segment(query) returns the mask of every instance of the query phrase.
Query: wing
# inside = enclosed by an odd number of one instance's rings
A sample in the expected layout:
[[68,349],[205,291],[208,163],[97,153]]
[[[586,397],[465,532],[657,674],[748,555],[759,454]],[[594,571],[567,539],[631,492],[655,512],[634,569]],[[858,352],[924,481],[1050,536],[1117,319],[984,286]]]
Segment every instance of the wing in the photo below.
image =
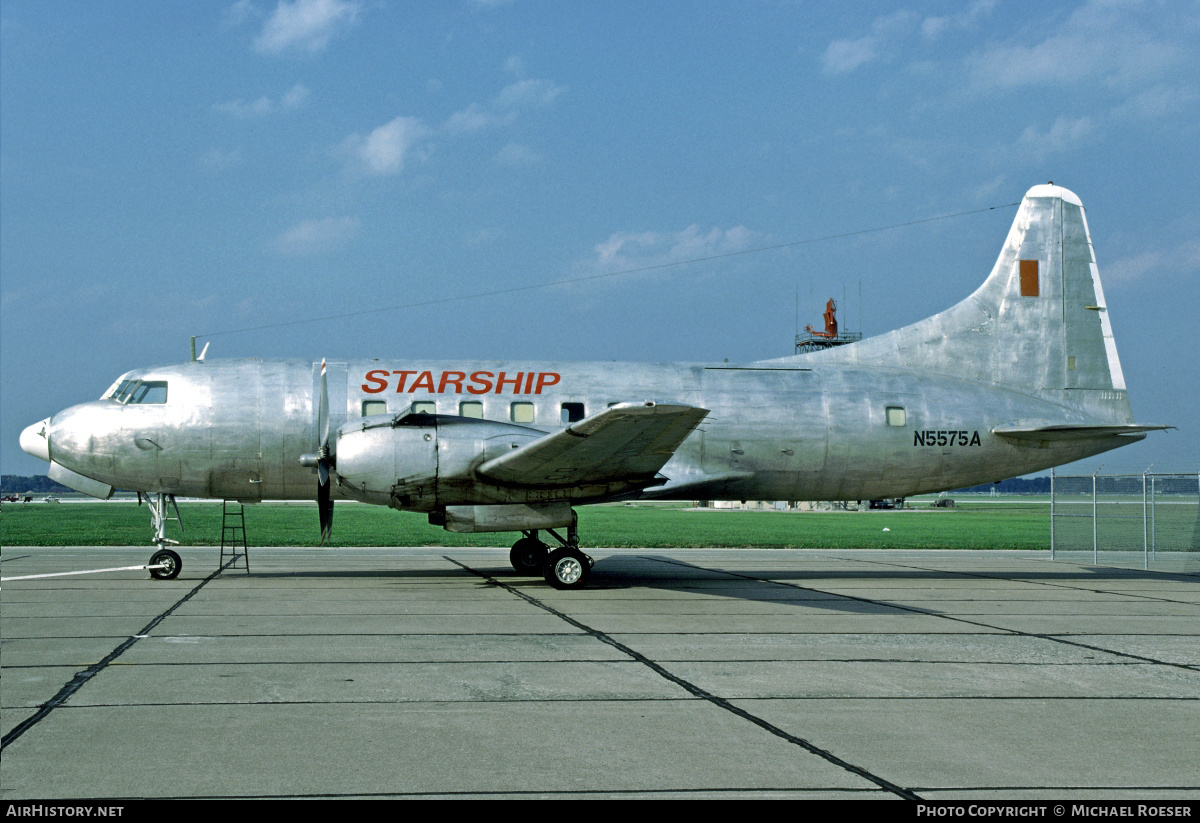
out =
[[684,405],[670,405],[648,402],[640,404],[626,403],[616,405],[483,464],[477,470],[480,475],[502,483],[538,486],[570,486],[618,481],[651,481],[684,440],[708,414],[708,410]]

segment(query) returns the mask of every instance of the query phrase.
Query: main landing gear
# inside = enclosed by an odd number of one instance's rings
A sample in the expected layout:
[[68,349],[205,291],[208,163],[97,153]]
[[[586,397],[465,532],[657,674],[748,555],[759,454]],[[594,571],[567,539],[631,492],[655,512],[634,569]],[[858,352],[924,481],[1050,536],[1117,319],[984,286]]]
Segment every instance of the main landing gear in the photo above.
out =
[[523,531],[523,537],[516,541],[510,551],[510,561],[514,569],[521,574],[541,574],[550,585],[557,589],[579,589],[586,586],[594,560],[579,549],[577,515],[573,512],[565,540],[552,529],[546,529],[562,546],[552,550],[538,538],[537,530]]

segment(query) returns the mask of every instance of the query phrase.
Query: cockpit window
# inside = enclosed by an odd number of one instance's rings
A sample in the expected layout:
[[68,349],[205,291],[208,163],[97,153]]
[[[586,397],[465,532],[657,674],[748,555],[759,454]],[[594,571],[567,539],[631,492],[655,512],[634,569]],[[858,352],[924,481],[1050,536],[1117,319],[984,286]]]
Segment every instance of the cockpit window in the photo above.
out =
[[116,402],[124,404],[130,403],[137,404],[165,404],[167,400],[167,381],[142,381],[134,379],[128,379],[121,382],[106,396]]
[[119,399],[133,381],[127,379],[118,381],[105,396],[106,397],[112,399]]
[[140,382],[135,380],[128,380],[123,383],[114,397],[117,402],[123,403],[127,401],[131,393],[136,389]]
[[146,381],[137,385],[130,394],[127,402],[133,404],[165,404],[167,400],[167,381]]

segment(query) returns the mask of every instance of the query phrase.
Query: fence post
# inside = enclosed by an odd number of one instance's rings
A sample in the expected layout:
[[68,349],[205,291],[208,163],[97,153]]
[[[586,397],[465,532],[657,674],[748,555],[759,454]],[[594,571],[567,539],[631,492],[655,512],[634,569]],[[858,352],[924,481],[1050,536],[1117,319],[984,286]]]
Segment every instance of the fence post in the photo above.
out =
[[1149,549],[1148,527],[1147,494],[1146,472],[1143,472],[1143,516],[1144,538],[1144,569],[1148,569]]
[[1055,470],[1052,466],[1050,480],[1050,492],[1051,496],[1050,505],[1050,540],[1051,560],[1055,560],[1055,524],[1054,520],[1055,516]]
[[1152,475],[1151,480],[1150,503],[1150,544],[1152,557],[1155,555],[1156,532],[1155,513],[1156,483],[1156,477]]
[[1097,483],[1096,474],[1092,475],[1092,496],[1093,538],[1093,565],[1098,564],[1098,538],[1097,515]]

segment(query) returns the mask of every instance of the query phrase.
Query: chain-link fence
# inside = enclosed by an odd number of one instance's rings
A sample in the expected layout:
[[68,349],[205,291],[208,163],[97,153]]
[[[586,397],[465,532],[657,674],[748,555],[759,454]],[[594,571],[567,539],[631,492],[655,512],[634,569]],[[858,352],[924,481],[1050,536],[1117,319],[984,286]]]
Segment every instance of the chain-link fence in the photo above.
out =
[[1191,573],[1200,572],[1200,474],[1159,474],[1064,476],[1051,474],[1051,555],[1053,559]]

